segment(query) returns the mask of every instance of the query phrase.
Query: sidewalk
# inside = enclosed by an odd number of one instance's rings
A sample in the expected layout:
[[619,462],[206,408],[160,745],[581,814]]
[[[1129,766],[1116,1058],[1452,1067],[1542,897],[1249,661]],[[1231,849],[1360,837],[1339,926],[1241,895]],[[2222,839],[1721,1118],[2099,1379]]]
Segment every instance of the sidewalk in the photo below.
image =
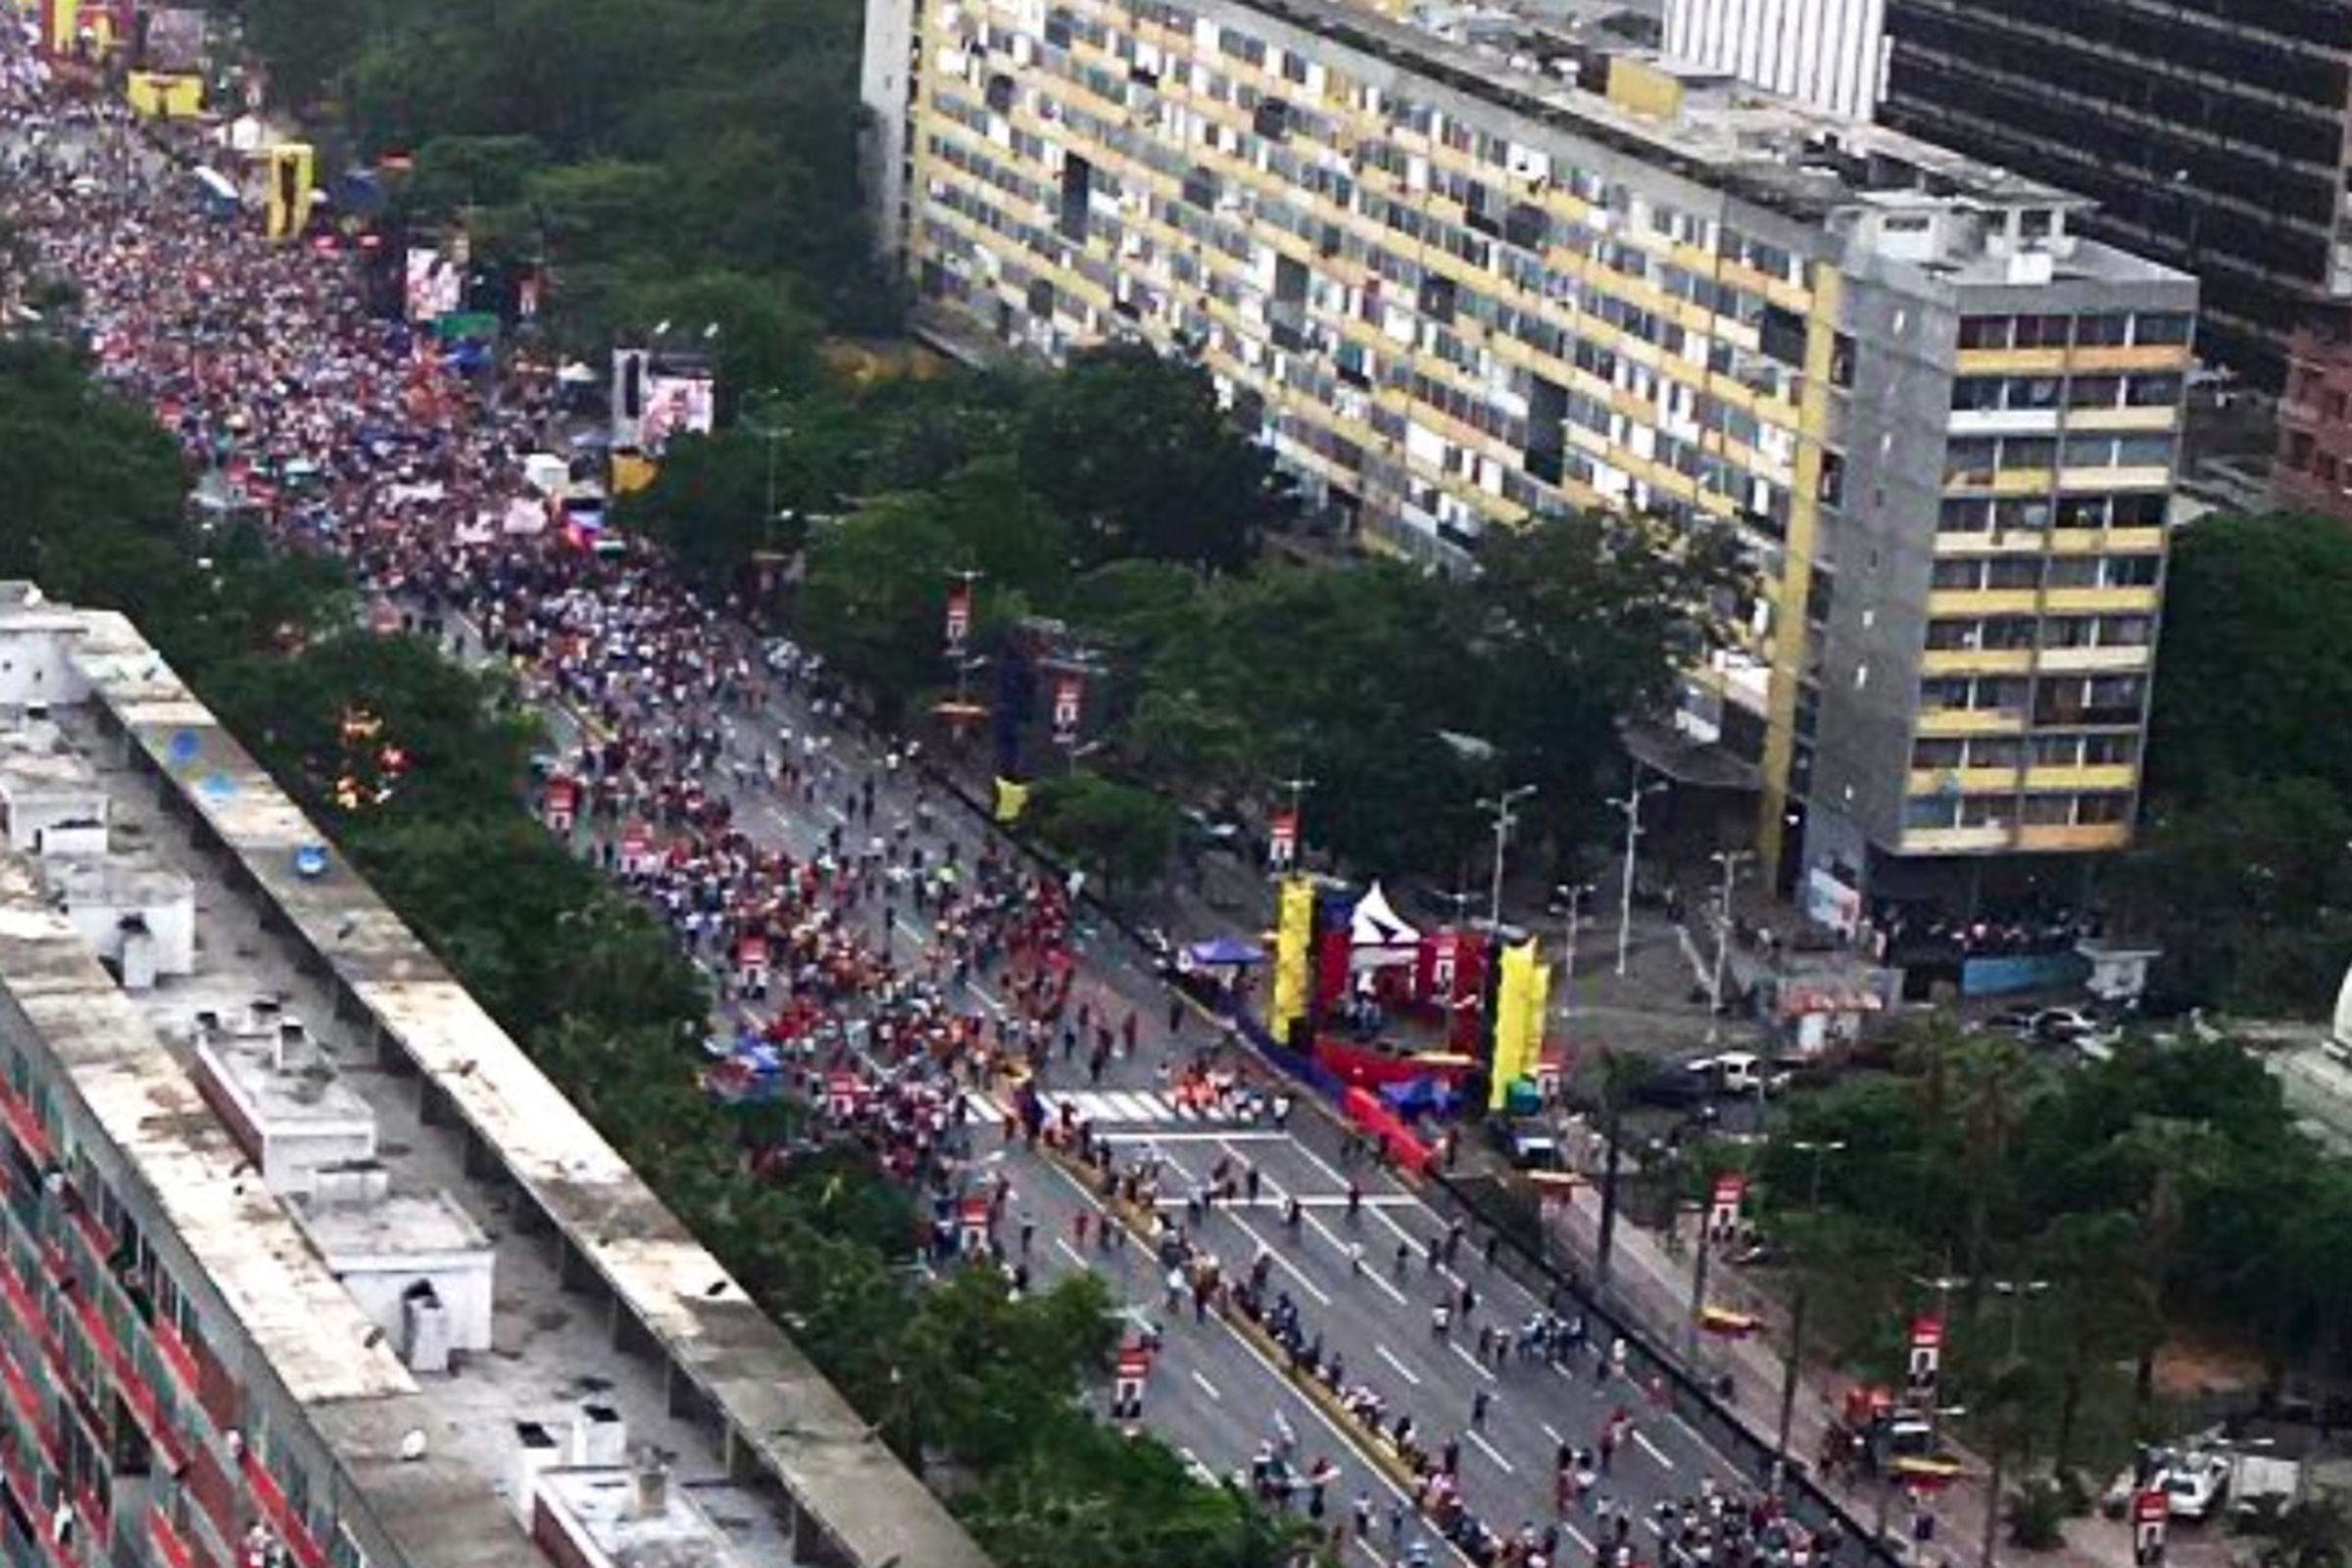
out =
[[[1708,1300],[1753,1313],[1764,1321],[1763,1331],[1740,1340],[1700,1335],[1698,1375],[1733,1379],[1733,1404],[1748,1427],[1770,1440],[1777,1435],[1785,1377],[1788,1326],[1782,1304],[1736,1271],[1710,1262]],[[1658,1235],[1619,1217],[1614,1236],[1610,1283],[1600,1298],[1655,1346],[1680,1357],[1688,1347],[1694,1259],[1683,1250],[1670,1253]],[[1933,1536],[1911,1560],[1961,1568],[1983,1561],[1987,1502],[1987,1461],[1981,1455],[1956,1449],[1968,1468],[1962,1480],[1928,1500]],[[1996,1555],[2001,1563],[2049,1565],[2053,1568],[2133,1568],[2132,1544],[2127,1526],[2096,1516],[2067,1522],[2064,1547],[2036,1554],[2009,1546],[2004,1525]],[[1600,1202],[1598,1188],[1582,1184],[1547,1209],[1546,1244],[1558,1261],[1595,1279]],[[1800,1370],[1791,1422],[1789,1459],[1810,1474],[1842,1397],[1845,1383],[1818,1365]],[[1824,1485],[1855,1519],[1877,1530],[1900,1551],[1912,1541],[1917,1508],[1893,1486],[1840,1479]],[[2176,1525],[2166,1558],[2173,1568],[2227,1560],[2217,1532],[2186,1535]],[[2004,1490],[2023,1478],[2010,1474]]]

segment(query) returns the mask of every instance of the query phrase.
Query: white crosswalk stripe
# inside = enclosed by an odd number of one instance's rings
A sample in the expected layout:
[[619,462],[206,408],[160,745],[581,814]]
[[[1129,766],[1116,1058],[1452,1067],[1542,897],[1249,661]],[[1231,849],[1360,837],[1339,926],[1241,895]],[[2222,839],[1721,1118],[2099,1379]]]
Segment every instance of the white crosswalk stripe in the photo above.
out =
[[[1202,1119],[1202,1114],[1179,1105],[1167,1095],[1153,1091],[1048,1091],[1041,1097],[1057,1117],[1066,1104],[1075,1116],[1098,1127],[1152,1126]],[[1222,1109],[1210,1109],[1205,1118],[1220,1121],[1229,1119]]]

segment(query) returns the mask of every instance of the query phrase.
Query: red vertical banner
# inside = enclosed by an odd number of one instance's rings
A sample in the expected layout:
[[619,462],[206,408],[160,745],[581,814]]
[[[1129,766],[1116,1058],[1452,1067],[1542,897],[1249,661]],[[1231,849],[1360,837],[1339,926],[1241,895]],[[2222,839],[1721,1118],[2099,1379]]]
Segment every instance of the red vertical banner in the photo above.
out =
[[1055,676],[1052,714],[1054,733],[1057,744],[1072,745],[1077,739],[1082,718],[1083,677],[1073,673],[1062,673]]
[[1939,1315],[1922,1314],[1913,1319],[1909,1339],[1909,1352],[1906,1371],[1906,1394],[1913,1405],[1933,1406],[1939,1382],[1940,1350],[1944,1325]]
[[1710,1232],[1718,1239],[1727,1239],[1737,1231],[1740,1223],[1745,1190],[1745,1176],[1736,1172],[1727,1172],[1716,1177],[1712,1190],[1709,1217]]
[[1268,823],[1267,858],[1269,868],[1286,871],[1294,865],[1297,858],[1298,835],[1298,816],[1297,810],[1283,809],[1273,813]]
[[971,587],[968,582],[959,580],[951,583],[948,590],[945,619],[946,644],[951,653],[960,653],[967,642],[971,623]]

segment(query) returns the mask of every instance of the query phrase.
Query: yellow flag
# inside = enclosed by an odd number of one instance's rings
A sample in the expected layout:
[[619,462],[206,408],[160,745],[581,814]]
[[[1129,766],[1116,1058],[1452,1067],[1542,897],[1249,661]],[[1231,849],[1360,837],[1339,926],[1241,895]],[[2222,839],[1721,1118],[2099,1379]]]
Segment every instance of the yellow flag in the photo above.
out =
[[1307,1012],[1314,899],[1313,884],[1303,876],[1286,877],[1281,888],[1271,1006],[1268,1021],[1277,1041],[1288,1047],[1291,1025]]
[[1001,824],[1009,824],[1017,821],[1027,807],[1031,786],[1000,776],[995,779],[994,819]]
[[289,142],[269,149],[269,174],[266,213],[266,233],[269,238],[281,241],[299,238],[307,224],[313,201],[314,149],[309,143]]
[[1540,1063],[1547,1017],[1550,966],[1539,960],[1533,938],[1518,948],[1505,948],[1501,957],[1494,1025],[1494,1042],[1490,1080],[1490,1110],[1504,1106],[1511,1084],[1531,1074]]

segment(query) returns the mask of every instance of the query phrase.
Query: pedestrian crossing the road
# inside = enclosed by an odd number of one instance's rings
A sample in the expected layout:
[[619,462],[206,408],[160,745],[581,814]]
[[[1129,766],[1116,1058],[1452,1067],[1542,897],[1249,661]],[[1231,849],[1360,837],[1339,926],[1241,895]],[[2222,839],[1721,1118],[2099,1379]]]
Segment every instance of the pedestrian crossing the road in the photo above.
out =
[[[1212,1124],[1235,1125],[1237,1118],[1221,1105],[1193,1106],[1179,1103],[1171,1095],[1152,1091],[1050,1091],[1039,1094],[1051,1119],[1060,1119],[1065,1103],[1076,1118],[1100,1129],[1123,1127]],[[997,1098],[975,1091],[967,1096],[974,1117],[989,1120],[1002,1119],[1006,1105]]]

